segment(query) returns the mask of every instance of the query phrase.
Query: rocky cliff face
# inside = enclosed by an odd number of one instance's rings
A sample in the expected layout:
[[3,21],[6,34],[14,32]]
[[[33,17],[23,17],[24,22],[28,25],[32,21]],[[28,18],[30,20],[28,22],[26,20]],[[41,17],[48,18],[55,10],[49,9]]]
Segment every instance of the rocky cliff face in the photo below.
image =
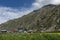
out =
[[0,29],[4,29],[11,30],[15,28],[18,29],[19,28],[23,28],[29,30],[29,29],[33,30],[37,30],[38,33],[38,31],[41,32],[56,32],[60,31],[60,5],[54,5],[51,4],[47,5],[43,7],[38,10],[36,10],[32,12],[27,15],[25,15],[22,17],[17,19],[11,20],[7,22],[0,25],[2,27]]

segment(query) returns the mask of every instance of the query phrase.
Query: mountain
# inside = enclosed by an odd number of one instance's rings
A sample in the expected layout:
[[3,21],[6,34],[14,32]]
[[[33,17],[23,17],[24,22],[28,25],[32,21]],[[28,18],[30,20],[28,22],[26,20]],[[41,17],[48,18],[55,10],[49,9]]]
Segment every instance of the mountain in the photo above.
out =
[[12,20],[10,20],[0,25],[0,29],[2,29],[13,30],[14,28],[19,29],[17,28],[21,28],[29,30],[36,30],[38,32],[56,32],[60,31],[60,5],[56,5],[48,4],[50,5],[46,5],[43,7],[30,13],[27,15],[25,15],[19,18]]

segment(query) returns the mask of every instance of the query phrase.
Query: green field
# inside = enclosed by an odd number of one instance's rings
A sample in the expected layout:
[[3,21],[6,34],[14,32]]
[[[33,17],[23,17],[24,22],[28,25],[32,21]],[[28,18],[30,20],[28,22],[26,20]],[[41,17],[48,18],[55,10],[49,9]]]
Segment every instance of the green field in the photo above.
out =
[[11,33],[13,34],[10,33],[8,34],[0,34],[0,40],[60,40],[60,33]]

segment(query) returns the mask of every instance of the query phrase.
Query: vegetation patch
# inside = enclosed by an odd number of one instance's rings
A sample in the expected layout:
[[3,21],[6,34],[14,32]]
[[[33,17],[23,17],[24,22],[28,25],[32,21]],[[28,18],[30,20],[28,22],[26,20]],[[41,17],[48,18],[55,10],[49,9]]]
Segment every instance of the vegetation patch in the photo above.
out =
[[0,40],[60,40],[60,33],[9,33],[7,34],[0,34]]

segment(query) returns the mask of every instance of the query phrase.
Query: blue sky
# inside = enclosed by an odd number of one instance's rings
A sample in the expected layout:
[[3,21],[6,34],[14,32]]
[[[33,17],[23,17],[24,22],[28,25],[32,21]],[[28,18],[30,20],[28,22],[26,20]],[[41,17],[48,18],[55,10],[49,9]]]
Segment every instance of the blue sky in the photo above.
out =
[[0,23],[3,23],[9,20],[14,19],[20,17],[29,13],[33,10],[32,7],[32,3],[36,2],[34,1],[36,0],[0,0]]
[[14,8],[25,7],[31,7],[32,3],[36,1],[34,0],[0,0],[0,6],[10,7]]
[[60,4],[60,0],[0,0],[0,24],[5,22],[9,20],[15,19],[23,16],[24,15],[26,15],[34,10],[38,9],[45,5],[50,4],[56,4],[56,5]]

